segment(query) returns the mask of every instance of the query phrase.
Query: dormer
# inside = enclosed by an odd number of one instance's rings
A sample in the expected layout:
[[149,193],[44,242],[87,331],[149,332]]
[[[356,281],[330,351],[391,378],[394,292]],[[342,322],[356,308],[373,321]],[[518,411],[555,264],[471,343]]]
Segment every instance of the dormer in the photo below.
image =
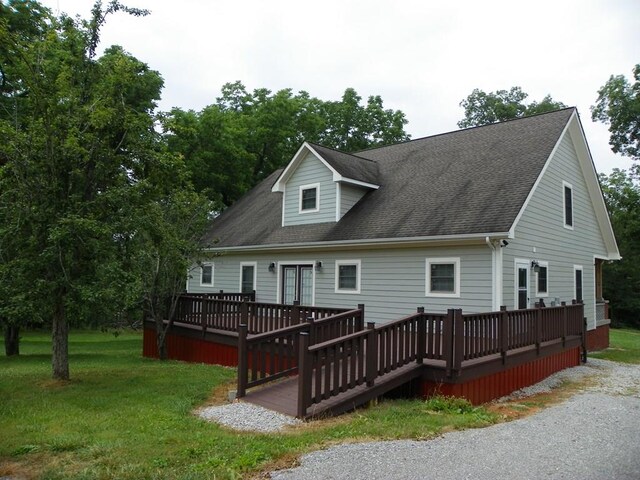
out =
[[282,219],[282,226],[335,222],[339,221],[368,191],[378,189],[378,166],[376,162],[317,145],[305,142],[294,156],[272,187],[272,192],[283,192]]

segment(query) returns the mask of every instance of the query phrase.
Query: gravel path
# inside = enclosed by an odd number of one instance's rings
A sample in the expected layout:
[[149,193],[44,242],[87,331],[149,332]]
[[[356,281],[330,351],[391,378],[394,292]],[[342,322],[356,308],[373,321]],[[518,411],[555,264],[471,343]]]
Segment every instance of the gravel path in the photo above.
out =
[[590,359],[587,365],[563,371],[534,386],[513,394],[515,398],[547,390],[564,379],[578,379],[588,375],[595,375],[597,380],[595,385],[559,405],[548,408],[535,415],[518,420],[485,428],[449,433],[429,441],[394,441],[342,445],[305,455],[299,468],[271,473],[273,479],[431,479],[476,479],[480,480],[527,479],[599,480],[603,479],[640,480],[640,366],[631,366],[600,360]]
[[303,423],[295,418],[254,405],[248,403],[236,402],[227,405],[210,407],[205,408],[199,411],[198,415],[204,419],[217,422],[230,428],[247,431],[272,432],[280,431],[288,426],[296,425]]

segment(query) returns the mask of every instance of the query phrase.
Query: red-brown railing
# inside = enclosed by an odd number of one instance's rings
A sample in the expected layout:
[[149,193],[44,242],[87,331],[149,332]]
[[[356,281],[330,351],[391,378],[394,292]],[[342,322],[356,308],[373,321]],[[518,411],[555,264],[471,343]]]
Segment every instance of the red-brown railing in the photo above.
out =
[[[238,330],[238,380],[237,397],[245,396],[246,389],[255,386],[295,373],[299,361],[296,340],[301,332],[306,332],[311,340],[311,345],[362,330],[364,326],[364,306],[360,304],[358,309],[347,311],[317,319],[310,315],[305,321],[268,332],[253,335],[249,335],[247,323],[240,323]],[[323,315],[327,315],[332,311],[338,311],[339,309],[324,309],[315,311],[315,307],[299,307],[301,311]],[[298,306],[294,305],[292,310],[298,310]]]

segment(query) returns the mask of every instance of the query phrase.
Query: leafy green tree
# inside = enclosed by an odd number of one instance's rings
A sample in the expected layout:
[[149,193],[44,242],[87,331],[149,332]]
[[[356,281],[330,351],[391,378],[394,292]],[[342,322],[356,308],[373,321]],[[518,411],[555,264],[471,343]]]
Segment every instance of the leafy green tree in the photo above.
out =
[[215,103],[198,112],[175,109],[164,115],[163,123],[171,150],[183,156],[197,190],[207,192],[210,199],[216,202],[219,208],[227,206],[274,170],[283,166],[290,160],[305,139],[350,152],[374,146],[395,143],[410,138],[404,131],[406,120],[402,112],[384,109],[381,96],[370,97],[363,107],[361,97],[352,89],[347,89],[340,101],[322,101],[302,91],[294,95],[291,89],[284,89],[274,93],[266,89],[259,89],[249,92],[241,82],[226,83]]
[[[640,161],[640,63],[633,68],[634,83],[630,83],[623,75],[612,76],[598,92],[598,98],[596,104],[591,107],[592,119],[609,125],[610,142],[613,152],[628,156],[636,161]],[[640,165],[636,164],[635,168],[640,170]]]
[[[117,46],[108,48],[99,59],[96,55],[100,29],[108,15],[120,11],[137,16],[147,14],[142,10],[128,8],[113,0],[104,7],[97,1],[89,21],[54,16],[35,3],[12,0],[2,7],[3,112],[0,116],[0,159],[0,279],[3,283],[0,313],[5,323],[16,324],[35,311],[52,324],[52,363],[54,379],[69,379],[68,332],[70,323],[80,324],[94,318],[110,318],[139,302],[147,283],[141,278],[143,249],[149,246],[151,238],[158,245],[175,232],[168,227],[175,204],[188,205],[179,191],[172,195],[158,186],[169,179],[184,178],[182,162],[165,150],[161,136],[155,131],[153,114],[163,83],[159,74]],[[164,222],[147,221],[166,209]],[[189,183],[181,182],[186,198],[189,194]]]
[[479,89],[474,89],[471,94],[459,103],[465,112],[465,118],[457,123],[460,128],[474,127],[547,112],[567,107],[564,103],[553,100],[549,94],[539,102],[524,103],[528,96],[520,87],[516,86],[508,90],[501,90],[487,93]]
[[640,328],[640,270],[638,266],[640,262],[640,183],[637,178],[623,170],[616,169],[609,175],[600,174],[600,180],[621,255],[622,260],[605,264],[603,269],[604,281],[604,296],[611,301],[612,307],[614,324],[626,324]]

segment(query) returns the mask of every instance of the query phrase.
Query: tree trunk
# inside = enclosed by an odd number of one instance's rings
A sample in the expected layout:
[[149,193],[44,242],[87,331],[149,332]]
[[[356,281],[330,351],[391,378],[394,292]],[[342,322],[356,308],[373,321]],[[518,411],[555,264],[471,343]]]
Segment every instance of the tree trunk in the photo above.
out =
[[56,308],[53,318],[52,333],[52,358],[53,378],[60,380],[69,380],[68,345],[68,335],[69,331],[63,303],[60,301]]
[[19,355],[19,327],[16,325],[12,325],[10,324],[5,327],[4,333],[5,353],[7,357],[12,356]]

